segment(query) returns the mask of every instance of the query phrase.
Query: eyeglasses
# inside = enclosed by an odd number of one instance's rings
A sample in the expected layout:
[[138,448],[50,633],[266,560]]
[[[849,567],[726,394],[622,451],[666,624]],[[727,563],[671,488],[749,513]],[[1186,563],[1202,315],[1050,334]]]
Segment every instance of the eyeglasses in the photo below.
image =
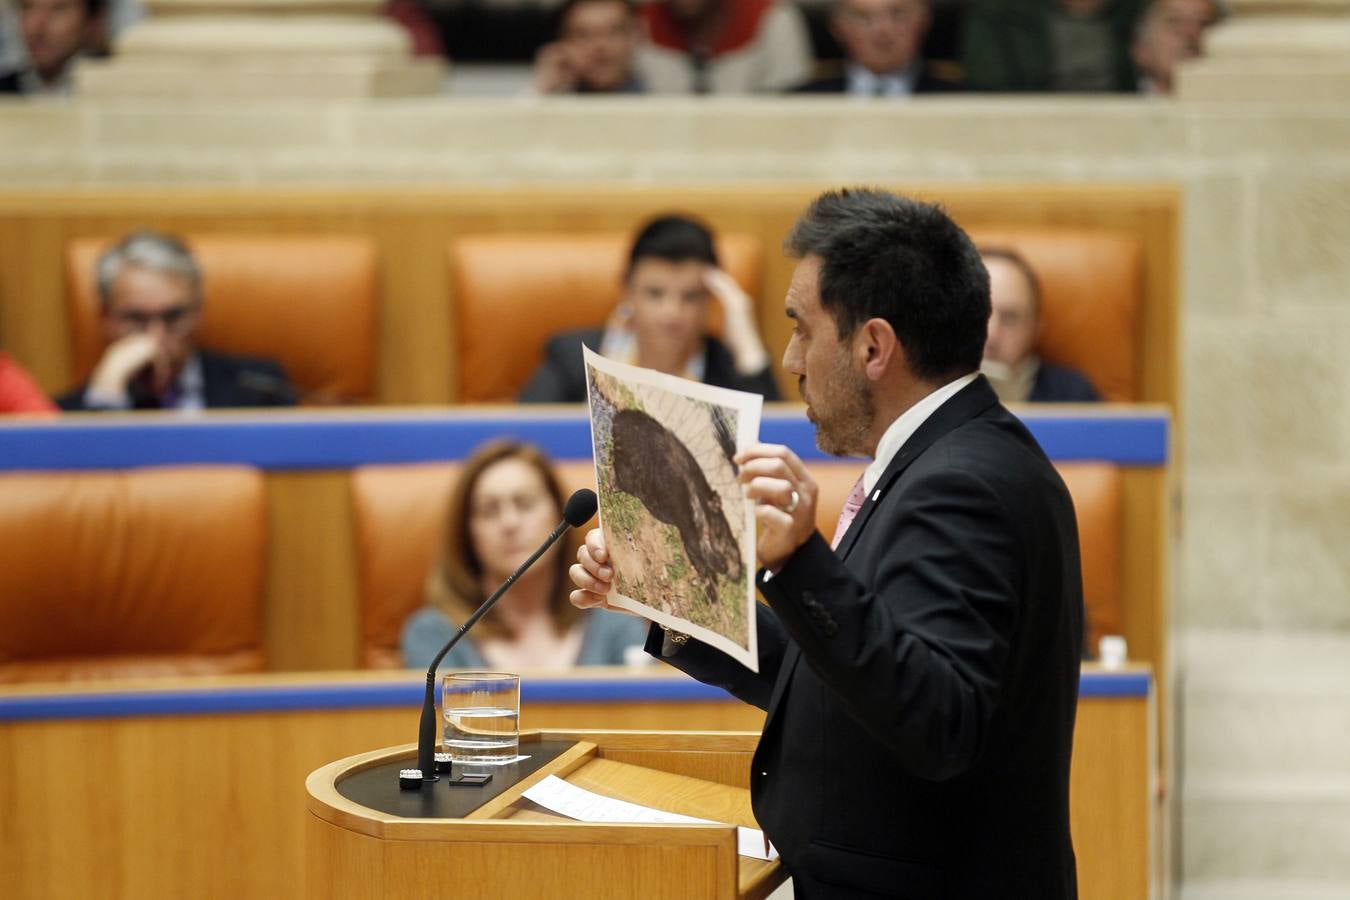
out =
[[111,319],[128,329],[140,332],[149,330],[155,322],[159,322],[165,331],[173,333],[182,333],[189,329],[198,310],[198,304],[192,303],[168,308],[158,312],[147,312],[136,310],[118,310],[110,313]]

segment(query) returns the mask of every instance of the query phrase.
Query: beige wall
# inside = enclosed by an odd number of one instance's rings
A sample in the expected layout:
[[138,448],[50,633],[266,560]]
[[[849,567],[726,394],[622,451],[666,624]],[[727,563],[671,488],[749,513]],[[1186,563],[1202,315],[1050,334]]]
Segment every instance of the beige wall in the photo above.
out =
[[1350,629],[1350,369],[1342,360],[1350,332],[1350,102],[1186,102],[1127,98],[1053,99],[964,97],[891,106],[804,100],[476,102],[432,100],[321,103],[36,105],[0,104],[0,189],[92,185],[520,185],[910,182],[1176,182],[1184,192],[1180,421],[1177,443],[1182,464],[1184,526],[1176,615],[1182,625]]

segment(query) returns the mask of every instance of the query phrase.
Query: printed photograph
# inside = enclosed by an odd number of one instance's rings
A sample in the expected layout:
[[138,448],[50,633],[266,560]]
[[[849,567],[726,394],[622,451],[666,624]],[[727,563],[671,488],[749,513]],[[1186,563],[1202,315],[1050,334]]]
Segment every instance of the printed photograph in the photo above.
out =
[[[753,650],[754,514],[737,481],[737,468],[733,459],[748,430],[751,440],[758,431],[759,404],[742,399],[756,396],[718,389],[611,362],[587,353],[587,376],[601,521],[616,573],[615,588],[623,598],[656,614],[652,618],[719,645],[741,658]],[[730,396],[707,397],[709,391]]]

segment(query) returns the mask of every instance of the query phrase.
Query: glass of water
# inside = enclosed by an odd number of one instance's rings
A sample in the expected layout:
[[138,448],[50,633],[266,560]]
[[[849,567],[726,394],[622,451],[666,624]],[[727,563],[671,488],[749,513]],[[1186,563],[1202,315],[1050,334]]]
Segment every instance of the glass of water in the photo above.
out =
[[519,734],[519,676],[515,674],[486,672],[465,672],[443,676],[443,750],[450,754],[453,763],[472,765],[499,765],[511,762],[518,756]]

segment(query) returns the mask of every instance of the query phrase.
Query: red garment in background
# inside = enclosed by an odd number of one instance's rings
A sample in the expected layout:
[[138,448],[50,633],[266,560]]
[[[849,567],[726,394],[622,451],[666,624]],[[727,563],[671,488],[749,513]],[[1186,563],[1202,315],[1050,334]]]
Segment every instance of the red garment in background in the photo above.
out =
[[[730,11],[726,22],[709,49],[714,57],[746,48],[755,38],[762,20],[774,5],[774,0],[728,0]],[[666,3],[650,2],[640,7],[647,23],[650,39],[654,45],[674,50],[689,51],[689,47]]]
[[0,413],[56,412],[57,408],[27,372],[11,359],[7,354],[0,352]]

